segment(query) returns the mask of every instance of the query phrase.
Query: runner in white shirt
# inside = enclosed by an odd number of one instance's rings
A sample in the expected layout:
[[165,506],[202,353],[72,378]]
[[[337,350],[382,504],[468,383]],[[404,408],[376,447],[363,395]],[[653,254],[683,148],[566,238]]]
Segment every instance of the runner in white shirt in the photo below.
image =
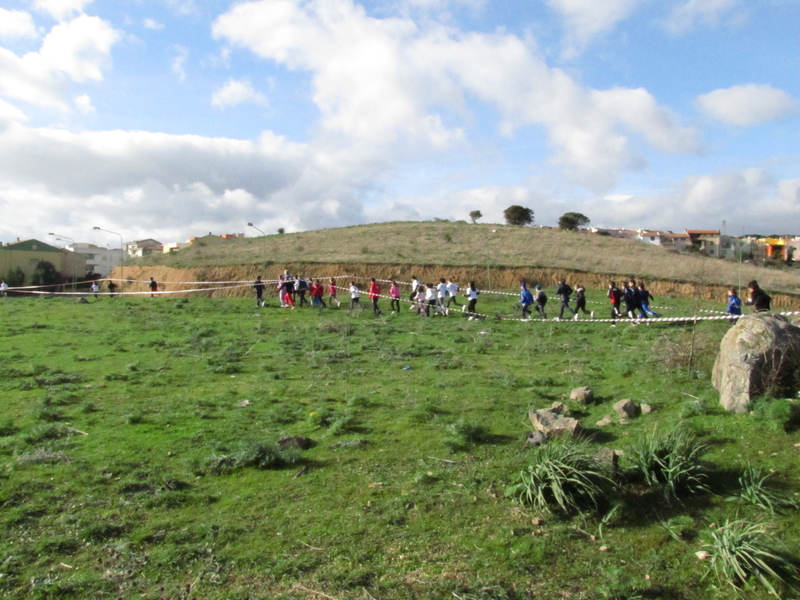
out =
[[447,292],[447,286],[444,278],[441,278],[438,283],[436,287],[437,295],[437,304],[440,309],[444,312],[445,306],[445,299]]
[[360,307],[360,298],[359,289],[356,283],[352,280],[349,290],[351,296],[350,305],[351,312],[356,306]]
[[448,294],[447,303],[447,308],[452,304],[456,306],[463,306],[457,302],[457,294],[459,290],[459,286],[451,280],[449,278],[447,281],[447,290]]
[[411,310],[415,308],[413,303],[416,297],[420,286],[420,282],[416,277],[412,275],[412,279],[411,286],[412,290],[409,299],[412,303]]

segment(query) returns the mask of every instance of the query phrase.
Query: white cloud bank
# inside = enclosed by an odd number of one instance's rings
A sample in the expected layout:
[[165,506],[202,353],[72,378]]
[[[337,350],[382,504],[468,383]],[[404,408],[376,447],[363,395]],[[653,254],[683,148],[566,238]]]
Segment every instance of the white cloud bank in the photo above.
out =
[[721,20],[740,7],[740,0],[686,0],[677,4],[670,12],[664,24],[667,31],[677,35],[702,26],[708,27],[717,25]]
[[568,58],[573,57],[581,53],[592,40],[599,35],[613,30],[617,23],[628,17],[639,6],[640,0],[548,0],[548,5],[563,17],[566,32],[563,55]]
[[33,4],[36,9],[47,13],[58,20],[63,20],[76,14],[83,13],[84,7],[90,4],[92,0],[34,0]]
[[0,8],[0,38],[34,38],[38,36],[32,17],[29,13],[23,11],[11,10]]
[[717,120],[727,124],[739,126],[752,126],[784,119],[797,114],[800,109],[800,103],[785,92],[768,85],[749,84],[736,86],[725,89],[719,89],[698,97],[696,102],[703,113]]

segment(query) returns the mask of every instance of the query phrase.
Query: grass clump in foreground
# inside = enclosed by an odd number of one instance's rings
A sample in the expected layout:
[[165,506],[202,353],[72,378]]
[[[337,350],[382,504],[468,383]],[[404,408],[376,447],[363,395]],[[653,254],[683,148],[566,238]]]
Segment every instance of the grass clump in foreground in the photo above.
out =
[[516,475],[506,489],[506,495],[518,500],[523,504],[528,505],[541,512],[559,511],[565,514],[579,512],[587,508],[597,508],[598,502],[605,489],[613,486],[610,479],[601,472],[589,444],[583,441],[556,441],[537,448],[534,452],[527,467]]
[[676,501],[683,495],[708,492],[706,470],[700,459],[706,451],[706,446],[697,439],[695,435],[683,428],[677,428],[664,434],[660,434],[656,431],[643,435],[630,451],[635,476],[641,476],[649,488],[668,503]]

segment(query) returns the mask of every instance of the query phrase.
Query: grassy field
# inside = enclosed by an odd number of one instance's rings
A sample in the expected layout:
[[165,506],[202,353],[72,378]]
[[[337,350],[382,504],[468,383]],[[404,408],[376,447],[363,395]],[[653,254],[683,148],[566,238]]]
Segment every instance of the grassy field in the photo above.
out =
[[[762,527],[779,556],[798,557],[800,524],[794,507],[800,488],[800,433],[788,424],[797,400],[772,399],[747,416],[722,413],[709,374],[726,322],[705,322],[692,326],[518,322],[417,317],[406,309],[397,315],[308,310],[256,309],[254,300],[183,298],[75,300],[7,298],[0,301],[0,371],[4,393],[0,416],[0,594],[8,598],[409,599],[635,599],[699,600],[773,597],[755,575],[743,581],[710,568],[734,542],[716,539],[733,531],[736,518]],[[548,408],[555,400],[567,402],[588,432],[587,451],[622,450],[618,474],[596,479],[603,493],[566,514],[550,502],[544,509],[505,492],[544,450],[526,446],[529,408]],[[634,458],[644,442],[677,429],[701,439],[706,449],[691,465],[703,489],[651,485]],[[654,413],[598,428],[615,401],[628,398],[654,406]],[[512,298],[482,298],[479,307],[488,313],[516,311]],[[568,400],[572,387],[591,385],[597,402],[585,407]],[[308,436],[315,444],[307,450],[280,449],[275,443],[286,436]],[[767,489],[741,481],[751,466],[775,486]],[[697,306],[672,299],[666,315],[681,315]],[[773,489],[772,502],[758,491]]]
[[268,262],[280,264],[317,263],[356,263],[406,265],[419,265],[533,267],[553,268],[592,273],[632,275],[638,278],[724,285],[729,286],[755,279],[770,292],[800,293],[800,268],[767,268],[686,254],[680,254],[636,241],[558,230],[435,221],[376,224],[243,239],[225,240],[211,237],[202,239],[174,255],[149,256],[143,264],[163,265],[177,268],[220,267]]

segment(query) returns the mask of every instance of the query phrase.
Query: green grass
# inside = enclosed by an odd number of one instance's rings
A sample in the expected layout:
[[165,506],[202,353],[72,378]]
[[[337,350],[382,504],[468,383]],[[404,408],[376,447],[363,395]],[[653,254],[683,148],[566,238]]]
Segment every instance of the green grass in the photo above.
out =
[[[250,299],[166,298],[104,299],[81,305],[70,300],[8,298],[0,302],[0,370],[4,392],[0,416],[0,596],[12,598],[266,598],[273,599],[338,598],[561,598],[579,600],[629,597],[707,600],[730,598],[731,588],[703,575],[708,565],[694,557],[704,546],[696,532],[739,519],[768,524],[790,556],[797,556],[800,528],[793,509],[766,511],[750,502],[728,502],[742,493],[738,480],[749,464],[775,476],[786,499],[798,498],[798,430],[776,426],[784,413],[765,419],[721,412],[709,380],[714,348],[730,326],[724,322],[699,323],[692,361],[664,362],[662,339],[681,346],[691,339],[691,325],[616,326],[587,323],[524,323],[417,317],[409,311],[377,318],[369,312],[256,309]],[[588,432],[587,450],[621,449],[620,476],[595,502],[580,502],[581,512],[556,510],[543,515],[503,493],[546,450],[526,447],[529,408],[547,408],[555,401],[567,402]],[[643,478],[630,478],[635,447],[655,431],[671,431],[680,425],[704,444],[705,492],[670,503],[654,500]],[[623,397],[652,405],[656,411],[621,424],[594,426]],[[597,401],[588,407],[568,402],[571,388],[592,386]],[[510,311],[514,299],[481,296],[481,307],[490,313]],[[305,451],[282,449],[277,442],[287,436],[309,436],[315,444]],[[737,586],[751,599],[769,599],[766,587]],[[703,410],[685,410],[689,399],[703,402]],[[677,310],[689,310],[689,302],[670,300]]]

